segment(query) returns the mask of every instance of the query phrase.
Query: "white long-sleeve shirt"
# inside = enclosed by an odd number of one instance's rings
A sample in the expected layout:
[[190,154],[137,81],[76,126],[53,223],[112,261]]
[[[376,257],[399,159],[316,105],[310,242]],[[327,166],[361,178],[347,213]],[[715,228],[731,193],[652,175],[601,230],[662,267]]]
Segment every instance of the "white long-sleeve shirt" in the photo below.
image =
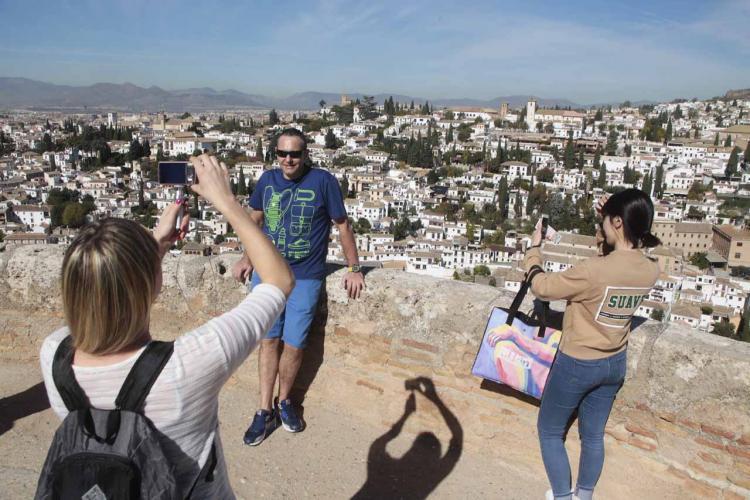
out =
[[[218,431],[218,397],[220,390],[229,377],[243,362],[270,328],[285,306],[285,297],[282,291],[273,285],[260,284],[234,309],[179,337],[175,341],[173,354],[153,386],[145,401],[144,413],[168,440],[164,447],[168,458],[174,463],[177,483],[184,486],[186,494],[198,472],[208,459],[212,443],[216,441],[217,464],[213,482],[200,481],[193,494],[193,498],[234,498],[228,478]],[[94,408],[114,409],[114,402],[128,373],[143,350],[143,348],[127,359],[110,365],[94,367],[72,366],[76,379]],[[55,352],[59,344],[69,333],[69,328],[63,327],[47,337],[43,343],[40,354],[42,373],[52,409],[62,420],[68,413],[52,379],[52,366]]]

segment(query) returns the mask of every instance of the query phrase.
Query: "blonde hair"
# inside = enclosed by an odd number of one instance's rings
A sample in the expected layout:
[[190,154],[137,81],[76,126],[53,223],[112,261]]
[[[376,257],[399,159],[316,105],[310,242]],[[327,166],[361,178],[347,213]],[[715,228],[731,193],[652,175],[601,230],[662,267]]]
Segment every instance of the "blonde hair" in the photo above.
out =
[[84,226],[67,251],[63,261],[61,281],[64,315],[71,332],[75,347],[91,354],[109,354],[117,352],[131,345],[148,329],[151,306],[156,296],[161,263],[158,245],[153,236],[140,224],[124,219],[110,218]]

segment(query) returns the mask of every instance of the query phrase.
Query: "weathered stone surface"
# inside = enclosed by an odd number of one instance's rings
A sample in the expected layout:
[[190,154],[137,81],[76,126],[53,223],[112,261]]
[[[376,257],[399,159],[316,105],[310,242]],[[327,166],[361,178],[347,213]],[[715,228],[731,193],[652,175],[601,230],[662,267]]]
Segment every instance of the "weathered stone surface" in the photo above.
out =
[[[367,291],[359,301],[349,300],[340,285],[342,271],[329,274],[325,299],[316,319],[316,332],[307,356],[317,360],[307,390],[309,400],[347,408],[350,415],[373,424],[396,421],[402,412],[405,396],[404,380],[420,375],[432,378],[441,397],[463,424],[466,446],[485,447],[490,438],[503,446],[489,446],[486,451],[504,464],[536,471],[539,466],[536,420],[538,402],[498,385],[484,384],[469,373],[491,307],[508,306],[514,294],[494,288],[379,269],[367,273]],[[618,397],[607,433],[608,461],[624,456],[665,467],[673,465],[684,477],[674,476],[691,498],[695,495],[748,494],[746,472],[732,464],[745,459],[750,433],[750,345],[647,320],[633,331],[628,353],[629,376]],[[63,249],[56,247],[26,247],[0,253],[0,358],[34,361],[41,340],[62,323],[58,281]],[[232,307],[244,297],[246,290],[231,278],[230,267],[239,256],[194,257],[169,255],[164,261],[164,288],[152,315],[152,331],[161,338],[171,338]],[[254,386],[258,365],[252,358],[233,377],[232,386]],[[422,418],[427,426],[439,419],[435,409],[419,402],[426,409]],[[577,454],[575,425],[569,438],[569,450]],[[626,483],[608,491],[620,491],[625,499]],[[619,470],[629,470],[630,464],[620,463]],[[522,308],[531,309],[529,298]],[[612,446],[618,453],[608,453]]]

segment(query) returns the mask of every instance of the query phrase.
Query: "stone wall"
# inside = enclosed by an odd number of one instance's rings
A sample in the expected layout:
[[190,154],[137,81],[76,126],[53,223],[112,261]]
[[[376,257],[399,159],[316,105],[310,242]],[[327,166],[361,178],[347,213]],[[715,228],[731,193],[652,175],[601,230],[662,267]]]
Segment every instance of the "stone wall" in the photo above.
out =
[[[495,305],[509,305],[512,294],[494,288],[385,270],[373,270],[366,275],[367,289],[361,301],[349,301],[341,285],[342,271],[331,271],[297,387],[297,399],[342,406],[359,418],[389,425],[401,415],[408,392],[404,381],[420,376],[431,378],[444,402],[460,420],[465,445],[484,447],[508,468],[539,467],[536,427],[537,402],[500,385],[481,381],[469,373],[489,311]],[[675,326],[648,321],[634,329],[629,347],[629,374],[607,427],[607,448],[624,447],[676,477],[690,498],[750,498],[750,345]],[[25,247],[0,254],[0,358],[34,360],[42,338],[62,322],[57,281],[63,252],[56,247]],[[167,256],[164,266],[164,290],[152,315],[152,330],[160,337],[170,338],[233,306],[244,295],[244,289],[232,280],[229,270],[237,256],[191,257]],[[430,426],[441,439],[450,437],[451,432],[436,410],[421,415],[412,425]],[[257,364],[252,359],[237,372],[231,383],[255,381]],[[579,452],[576,426],[571,427],[568,447],[574,455]]]

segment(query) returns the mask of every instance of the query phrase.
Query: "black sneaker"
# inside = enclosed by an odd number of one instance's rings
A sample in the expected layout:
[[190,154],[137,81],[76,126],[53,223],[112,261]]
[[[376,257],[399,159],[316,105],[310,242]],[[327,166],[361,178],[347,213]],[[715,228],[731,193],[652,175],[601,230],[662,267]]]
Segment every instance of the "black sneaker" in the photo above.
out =
[[289,398],[278,403],[277,410],[283,427],[286,431],[294,433],[301,432],[304,428],[304,422],[298,417]]
[[274,412],[262,409],[257,411],[250,426],[247,430],[244,436],[244,443],[251,446],[258,446],[275,427],[275,417]]

